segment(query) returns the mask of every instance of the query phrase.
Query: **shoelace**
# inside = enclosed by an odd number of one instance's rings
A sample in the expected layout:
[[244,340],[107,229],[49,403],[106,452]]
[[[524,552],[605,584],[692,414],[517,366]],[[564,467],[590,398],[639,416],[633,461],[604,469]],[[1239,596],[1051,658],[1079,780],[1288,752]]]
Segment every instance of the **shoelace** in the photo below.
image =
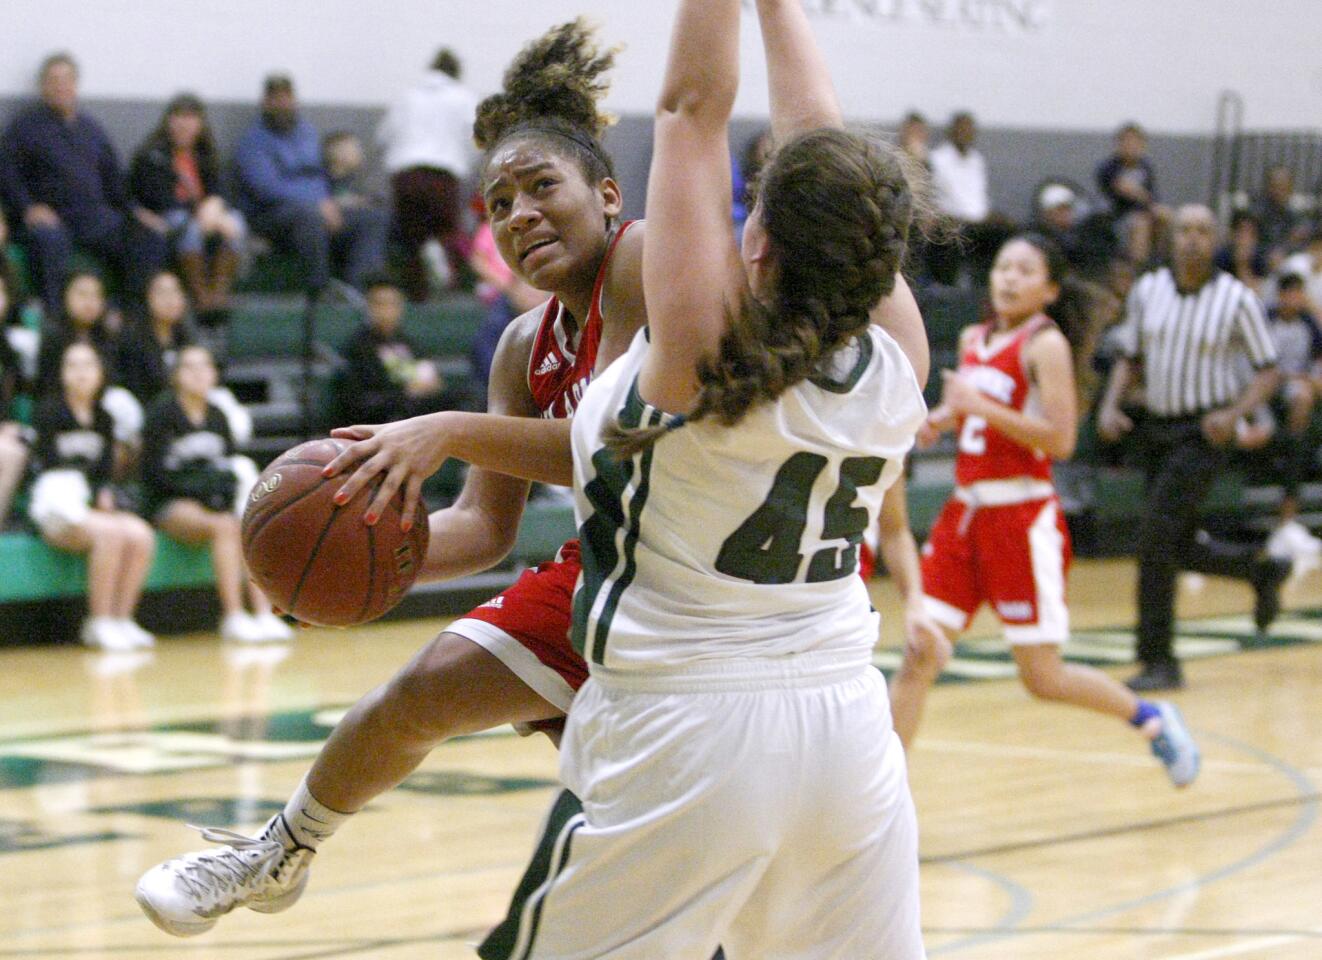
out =
[[[213,899],[218,905],[223,895],[266,879],[285,851],[279,841],[258,839],[224,829],[189,825],[201,832],[203,839],[232,849],[208,851],[184,858],[178,876],[187,891],[195,897]],[[261,855],[252,859],[241,856],[245,853],[257,853]]]

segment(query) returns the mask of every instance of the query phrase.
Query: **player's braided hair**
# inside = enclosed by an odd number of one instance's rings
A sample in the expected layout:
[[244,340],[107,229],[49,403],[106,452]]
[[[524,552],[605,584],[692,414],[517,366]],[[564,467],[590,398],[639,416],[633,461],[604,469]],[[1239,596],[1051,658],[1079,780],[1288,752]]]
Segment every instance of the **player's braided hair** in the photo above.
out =
[[[861,136],[841,130],[825,129],[808,133],[786,144],[770,158],[759,183],[758,204],[775,259],[777,280],[771,297],[763,301],[747,295],[729,320],[717,354],[699,364],[700,394],[687,422],[713,416],[726,427],[738,423],[756,403],[773,400],[804,379],[824,371],[835,351],[867,328],[871,309],[894,289],[896,275],[905,253],[913,202],[910,188],[900,163],[889,150]],[[606,432],[606,444],[620,456],[629,456],[653,442],[665,429],[624,430],[612,424]]]
[[598,108],[610,85],[603,75],[613,67],[616,48],[601,50],[591,27],[581,18],[555,27],[523,48],[504,74],[502,90],[479,103],[473,130],[475,144],[489,156],[502,144],[514,138],[537,138],[573,158],[591,184],[614,175],[613,163],[599,141],[602,134],[616,119]]

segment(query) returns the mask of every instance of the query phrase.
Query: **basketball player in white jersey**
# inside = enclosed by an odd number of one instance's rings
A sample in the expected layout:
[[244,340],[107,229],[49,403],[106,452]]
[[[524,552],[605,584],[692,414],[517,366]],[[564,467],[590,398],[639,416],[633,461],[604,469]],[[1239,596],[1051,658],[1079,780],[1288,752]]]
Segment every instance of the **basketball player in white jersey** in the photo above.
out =
[[882,149],[843,130],[833,90],[798,0],[759,0],[778,150],[770,159],[738,253],[731,230],[727,126],[738,81],[740,0],[682,1],[657,114],[643,279],[651,328],[588,389],[573,423],[574,481],[584,568],[574,602],[573,637],[592,672],[570,711],[560,773],[584,808],[560,827],[552,873],[527,904],[528,923],[505,956],[706,960],[720,944],[729,959],[783,957],[912,960],[923,956],[918,913],[916,829],[900,743],[891,731],[884,682],[869,663],[878,623],[857,570],[857,549],[925,414],[919,383],[902,348],[867,319],[870,306],[892,290],[905,247],[912,199],[898,162]]

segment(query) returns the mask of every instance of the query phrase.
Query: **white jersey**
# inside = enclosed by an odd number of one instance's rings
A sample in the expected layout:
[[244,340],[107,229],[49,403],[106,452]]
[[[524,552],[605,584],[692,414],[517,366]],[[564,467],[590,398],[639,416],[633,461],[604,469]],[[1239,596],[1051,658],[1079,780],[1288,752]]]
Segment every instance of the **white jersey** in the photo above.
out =
[[801,382],[772,403],[758,404],[734,429],[701,420],[666,434],[649,450],[621,463],[601,446],[601,429],[617,416],[624,427],[665,423],[667,415],[641,401],[636,384],[648,346],[642,330],[627,353],[593,381],[573,420],[575,500],[584,567],[574,598],[572,642],[594,670],[656,670],[732,658],[774,658],[806,653],[867,663],[878,634],[878,619],[857,570],[859,544],[877,519],[884,492],[897,477],[926,409],[914,371],[895,340],[872,325],[866,334],[839,352],[831,377]]

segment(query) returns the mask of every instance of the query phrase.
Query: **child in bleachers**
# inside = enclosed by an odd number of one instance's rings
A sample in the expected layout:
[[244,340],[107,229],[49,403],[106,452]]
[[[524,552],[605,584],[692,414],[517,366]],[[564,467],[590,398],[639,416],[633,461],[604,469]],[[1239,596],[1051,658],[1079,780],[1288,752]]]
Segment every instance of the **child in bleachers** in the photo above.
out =
[[144,520],[118,507],[112,484],[115,440],[113,420],[101,402],[106,380],[103,361],[90,343],[69,343],[59,358],[58,386],[45,394],[34,417],[36,439],[33,459],[37,476],[32,489],[29,513],[45,541],[57,549],[88,555],[87,573],[89,614],[81,630],[81,640],[90,647],[120,651],[153,644],[153,637],[132,619],[154,554],[154,535]]
[[62,296],[63,316],[55,323],[48,323],[42,330],[37,369],[37,395],[45,395],[59,388],[62,359],[68,346],[74,343],[85,343],[93,347],[101,358],[105,383],[100,402],[112,419],[120,466],[132,458],[139,443],[142,424],[142,406],[131,393],[118,384],[114,364],[117,357],[119,333],[117,323],[109,313],[103,281],[94,273],[83,271],[71,274],[64,287]]
[[402,419],[459,405],[460,398],[449,392],[434,363],[420,356],[418,348],[400,328],[405,301],[401,288],[386,274],[374,274],[364,281],[367,310],[366,322],[350,339],[343,350],[347,365],[342,396],[344,414],[350,423],[379,423]]
[[209,544],[222,612],[220,632],[226,641],[249,642],[290,639],[291,630],[273,613],[268,599],[249,581],[248,591],[253,613],[246,613],[243,601],[244,568],[237,508],[247,491],[233,465],[234,446],[226,414],[207,399],[217,383],[217,370],[210,350],[197,344],[181,348],[172,375],[173,389],[155,398],[146,417],[142,472],[145,513],[158,528],[177,541],[193,545]]

